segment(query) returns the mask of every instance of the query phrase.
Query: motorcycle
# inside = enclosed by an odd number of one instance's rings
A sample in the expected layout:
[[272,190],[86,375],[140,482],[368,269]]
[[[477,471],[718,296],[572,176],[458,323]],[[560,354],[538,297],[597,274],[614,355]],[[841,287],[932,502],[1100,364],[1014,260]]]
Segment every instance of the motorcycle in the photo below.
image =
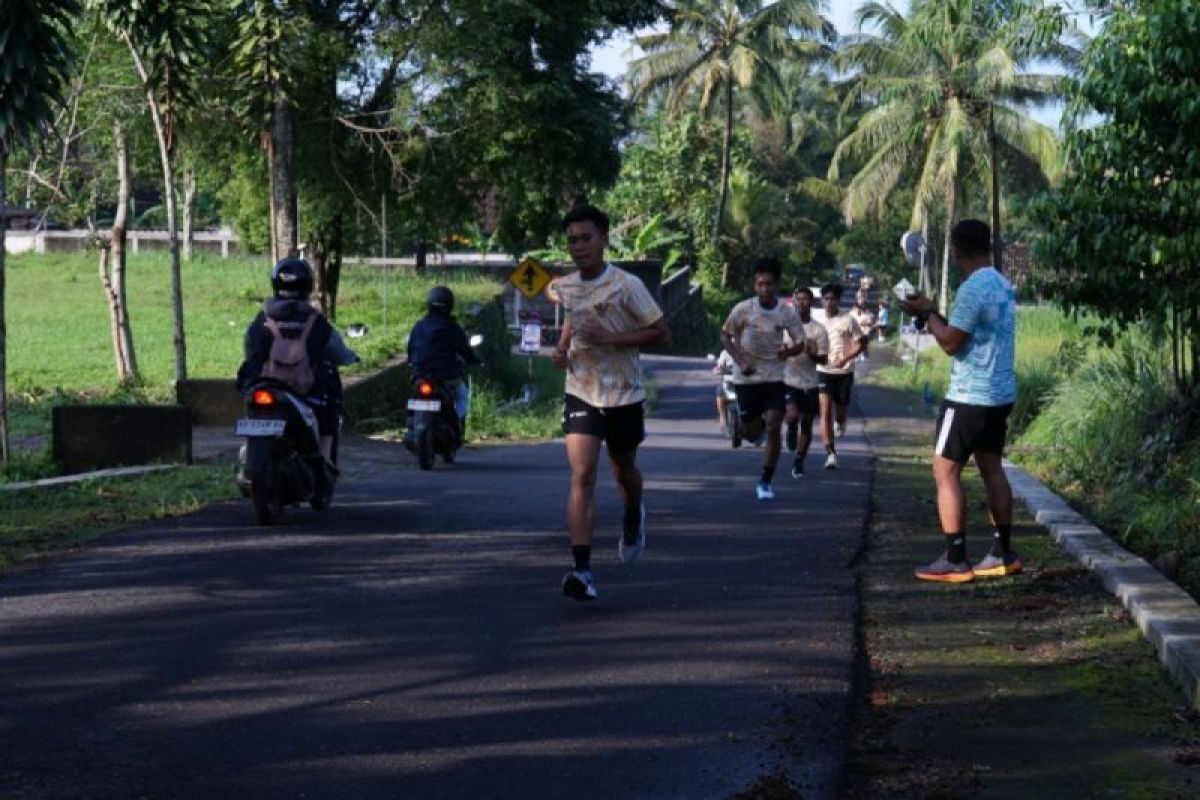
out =
[[[724,426],[726,436],[730,439],[732,448],[740,448],[742,444],[742,439],[740,421],[740,408],[733,382],[732,369],[727,368],[722,371],[722,381],[720,389],[725,399]],[[707,360],[715,362],[718,356],[710,353]]]
[[[271,525],[278,522],[285,506],[309,503],[314,510],[321,511],[329,509],[338,472],[321,454],[318,422],[312,408],[303,398],[276,381],[259,380],[250,385],[246,398],[246,417],[237,420],[234,433],[247,439],[240,450],[237,482],[243,496],[251,499],[257,525]],[[338,437],[335,432],[333,456],[336,461]]]
[[[423,376],[414,376],[410,397],[407,403],[408,423],[404,438],[406,448],[417,455],[419,467],[423,470],[433,469],[436,458],[439,454],[447,465],[455,462],[457,450],[464,445],[463,421],[459,418],[456,407],[455,397],[447,381]],[[475,335],[468,341],[473,348],[483,343],[483,336]]]

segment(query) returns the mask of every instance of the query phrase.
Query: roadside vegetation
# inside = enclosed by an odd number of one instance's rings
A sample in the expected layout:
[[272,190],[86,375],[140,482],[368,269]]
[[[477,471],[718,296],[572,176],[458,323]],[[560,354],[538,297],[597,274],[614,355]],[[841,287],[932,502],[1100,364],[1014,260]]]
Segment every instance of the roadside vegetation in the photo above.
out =
[[77,548],[107,532],[139,522],[188,514],[210,503],[233,498],[237,493],[227,466],[189,466],[131,477],[99,479],[59,487],[22,491],[0,489],[0,571],[12,568],[40,555]]

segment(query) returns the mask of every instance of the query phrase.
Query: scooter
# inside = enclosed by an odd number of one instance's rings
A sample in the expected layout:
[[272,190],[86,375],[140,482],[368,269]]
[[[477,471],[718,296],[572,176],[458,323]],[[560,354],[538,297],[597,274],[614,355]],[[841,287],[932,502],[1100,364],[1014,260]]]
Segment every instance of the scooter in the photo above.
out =
[[[733,382],[732,369],[725,368],[722,372],[722,381],[720,391],[724,394],[725,403],[724,422],[725,434],[730,439],[732,448],[741,448],[742,442],[740,419],[740,408]],[[709,361],[716,362],[717,356],[710,353],[707,357]]]
[[[266,526],[278,522],[285,506],[309,503],[314,510],[323,511],[330,507],[338,471],[321,455],[318,423],[312,408],[304,399],[279,382],[261,379],[252,383],[247,392],[247,416],[236,421],[235,434],[247,439],[239,453],[239,467],[236,479],[243,496],[251,499],[257,524]],[[338,437],[335,432],[333,453],[336,461]]]
[[[457,452],[464,444],[463,422],[458,416],[454,395],[445,381],[418,375],[414,376],[410,397],[407,403],[408,423],[404,438],[406,448],[417,455],[419,468],[429,470],[433,468],[436,458],[439,454],[447,465],[455,462]],[[476,334],[468,341],[473,348],[483,343],[483,336]]]

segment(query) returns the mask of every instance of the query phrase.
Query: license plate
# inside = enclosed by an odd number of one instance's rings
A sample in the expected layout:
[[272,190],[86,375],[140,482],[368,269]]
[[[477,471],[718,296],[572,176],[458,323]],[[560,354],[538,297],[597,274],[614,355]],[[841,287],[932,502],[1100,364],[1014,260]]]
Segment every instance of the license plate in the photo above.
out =
[[237,421],[235,428],[235,435],[251,437],[275,437],[282,436],[286,427],[286,420],[276,419],[262,419],[242,418]]
[[425,411],[436,412],[441,410],[441,401],[437,400],[417,400],[409,400],[407,406],[409,410],[420,411]]

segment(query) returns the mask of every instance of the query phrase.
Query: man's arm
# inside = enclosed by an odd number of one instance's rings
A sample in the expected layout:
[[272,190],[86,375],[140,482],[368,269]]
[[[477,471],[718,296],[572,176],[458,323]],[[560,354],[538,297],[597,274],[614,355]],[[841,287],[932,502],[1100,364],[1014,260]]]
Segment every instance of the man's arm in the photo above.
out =
[[581,339],[589,344],[601,346],[622,346],[645,347],[670,344],[671,338],[670,331],[665,319],[661,317],[649,327],[623,332],[610,332],[603,329],[598,323],[590,322],[585,323],[575,332]]
[[951,325],[937,312],[932,312],[927,321],[927,327],[943,351],[947,354],[953,356],[965,345],[970,338],[970,334]]
[[949,355],[953,356],[966,344],[970,337],[970,333],[951,325],[936,310],[932,299],[922,296],[910,296],[910,298],[902,303],[903,310],[921,320],[926,321],[928,329],[944,352]]
[[573,334],[572,327],[569,319],[564,322],[561,330],[559,341],[551,358],[553,364],[560,369],[565,369],[568,364],[568,354]]

